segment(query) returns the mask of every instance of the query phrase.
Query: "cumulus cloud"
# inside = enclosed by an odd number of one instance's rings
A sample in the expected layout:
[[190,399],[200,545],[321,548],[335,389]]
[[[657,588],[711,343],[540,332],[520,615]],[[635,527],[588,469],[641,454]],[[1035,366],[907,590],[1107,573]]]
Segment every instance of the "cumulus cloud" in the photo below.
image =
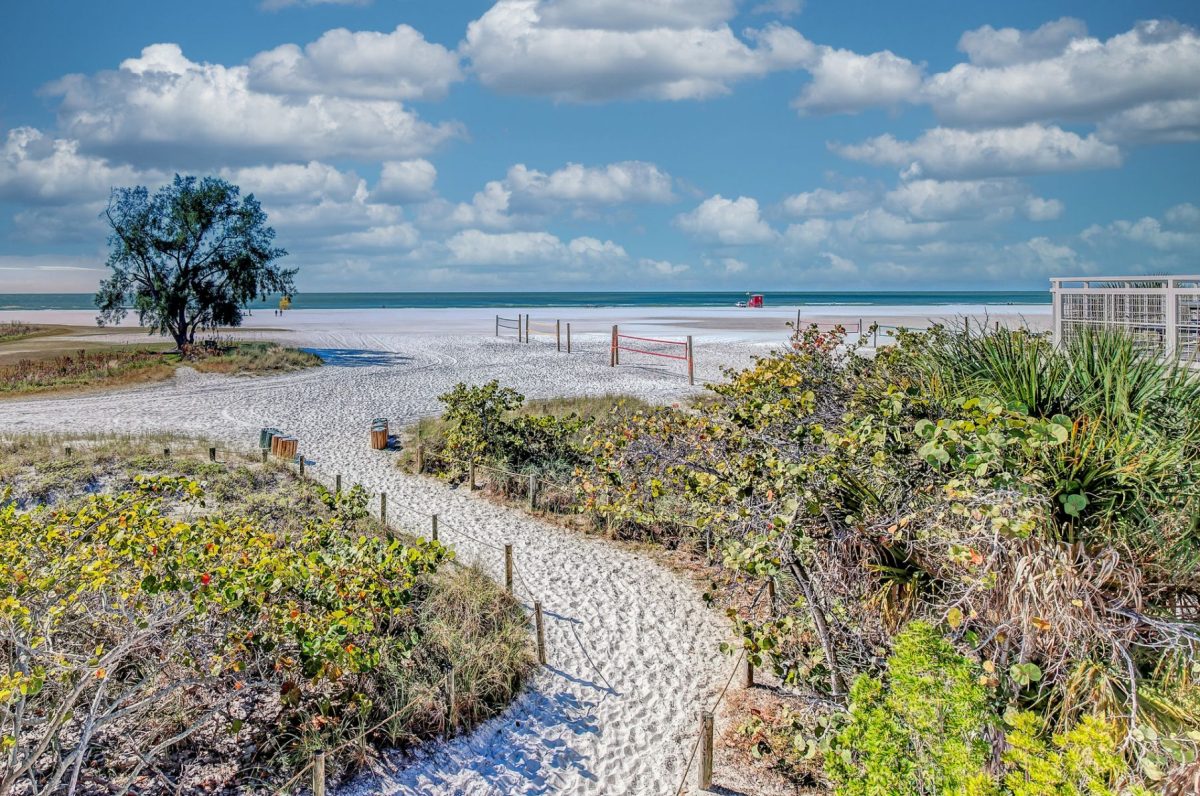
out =
[[1098,135],[1106,141],[1146,143],[1180,143],[1200,140],[1200,98],[1147,103],[1110,116],[1098,126]]
[[159,182],[165,177],[161,172],[144,170],[81,153],[78,141],[52,137],[35,128],[19,127],[9,131],[0,151],[0,199],[26,203],[40,203],[57,204],[65,202],[106,198],[113,187]]
[[962,180],[942,181],[926,179],[903,182],[884,197],[884,207],[902,213],[915,220],[1006,219],[1019,212],[1032,220],[1048,220],[1058,217],[1064,209],[1060,201],[1031,195],[1027,186],[1014,179]]
[[650,3],[643,0],[501,0],[469,25],[461,50],[483,84],[500,92],[546,96],[560,100],[584,102],[628,98],[679,100],[704,98],[728,93],[733,82],[777,70],[797,68],[812,59],[816,48],[794,29],[774,24],[739,39],[726,23],[736,11],[732,0],[659,0]]
[[250,90],[289,95],[331,95],[390,100],[439,99],[444,97],[453,83],[463,79],[458,55],[439,44],[428,42],[420,32],[402,23],[389,33],[374,31],[353,32],[343,28],[328,31],[302,48],[294,44],[286,44],[258,54],[249,62],[248,85]]
[[644,269],[648,270],[657,275],[668,276],[679,274],[689,270],[690,266],[683,264],[675,264],[665,260],[656,260],[648,258],[643,258],[639,260],[639,265]]
[[900,141],[888,133],[855,145],[832,145],[833,150],[844,157],[873,164],[900,167],[907,177],[970,178],[1044,173],[1118,167],[1121,163],[1121,151],[1114,145],[1101,141],[1093,134],[1083,137],[1055,126],[1028,124],[1020,127],[974,130],[939,127],[927,131],[913,141]]
[[372,195],[379,200],[406,203],[418,201],[432,196],[437,177],[436,167],[426,159],[413,159],[401,161],[387,161],[382,164],[380,176]]
[[177,44],[155,44],[144,48],[140,57],[124,60],[119,69],[90,75],[70,75],[48,86],[47,94],[62,97],[58,112],[60,127],[87,150],[122,157],[132,163],[170,163],[178,165],[340,157],[400,159],[426,154],[462,132],[458,124],[428,124],[397,101],[359,99],[319,95],[297,98],[259,92],[249,86],[249,67],[192,62],[185,57]]
[[704,201],[693,211],[678,215],[675,220],[676,226],[697,238],[727,245],[745,245],[766,243],[776,238],[776,233],[761,217],[757,199],[743,196],[736,199],[728,199],[718,194]]
[[786,18],[798,15],[804,9],[804,0],[766,0],[766,2],[759,3],[752,8],[752,13],[757,14],[771,14]]
[[959,124],[1018,124],[1031,121],[1070,120],[1096,120],[1147,103],[1200,97],[1200,37],[1195,29],[1175,22],[1154,20],[1139,23],[1131,30],[1104,41],[1079,35],[1080,29],[1060,20],[1051,30],[1043,28],[1028,34],[1018,33],[1009,51],[996,44],[1004,32],[985,29],[968,34],[968,53],[984,61],[960,64],[929,79],[923,92],[942,121]]
[[840,191],[822,188],[789,196],[782,201],[782,210],[789,215],[799,217],[831,215],[862,210],[869,206],[875,198],[871,192],[859,189]]
[[565,243],[550,232],[534,231],[492,233],[470,229],[458,232],[445,242],[449,263],[463,265],[531,265],[551,263],[565,265],[596,265],[625,260],[628,255],[622,247],[612,242],[589,237],[580,237]]
[[960,37],[958,48],[967,55],[972,64],[983,67],[998,67],[1047,59],[1061,54],[1072,41],[1085,38],[1087,34],[1086,24],[1080,19],[1064,17],[1031,30],[1020,30],[1010,27],[997,29],[987,25],[965,33]]
[[365,182],[352,171],[342,171],[333,166],[315,161],[304,164],[276,164],[228,169],[222,170],[221,176],[241,187],[243,194],[254,193],[258,199],[266,204],[291,204],[327,200],[337,202],[347,202],[366,193]]
[[588,204],[667,203],[675,200],[671,177],[652,163],[637,161],[625,161],[602,166],[592,167],[571,163],[549,174],[518,164],[509,169],[506,179],[507,186],[514,192],[529,198]]
[[1148,216],[1135,220],[1117,220],[1105,225],[1092,225],[1081,234],[1082,239],[1093,245],[1120,243],[1130,243],[1164,252],[1184,250],[1191,251],[1200,250],[1200,233],[1187,227],[1196,225],[1193,213],[1197,208],[1190,205],[1180,205],[1168,210],[1164,220]]
[[847,50],[821,47],[817,59],[807,67],[812,75],[812,82],[808,84],[792,105],[802,113],[853,113],[875,106],[893,107],[916,99],[922,84],[924,68],[887,50],[865,55]]

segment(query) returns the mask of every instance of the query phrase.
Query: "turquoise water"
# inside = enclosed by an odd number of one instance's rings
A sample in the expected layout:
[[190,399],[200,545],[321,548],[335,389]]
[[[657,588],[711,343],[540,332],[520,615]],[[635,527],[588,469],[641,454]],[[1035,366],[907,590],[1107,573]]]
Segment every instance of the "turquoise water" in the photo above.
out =
[[[416,292],[412,293],[302,293],[293,298],[292,309],[413,308],[568,307],[728,307],[746,299],[748,294],[741,292]],[[764,292],[766,306],[852,306],[875,307],[962,305],[1012,305],[1051,304],[1048,291],[986,292],[982,291],[884,292],[778,292]],[[11,311],[43,309],[94,309],[92,294],[0,294],[0,311]],[[277,299],[250,304],[251,308],[270,308],[277,305]]]

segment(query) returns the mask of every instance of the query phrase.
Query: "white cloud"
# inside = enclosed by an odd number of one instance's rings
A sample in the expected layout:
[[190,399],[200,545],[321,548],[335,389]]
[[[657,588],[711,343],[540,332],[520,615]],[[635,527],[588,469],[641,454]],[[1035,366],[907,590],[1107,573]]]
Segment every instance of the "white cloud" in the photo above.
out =
[[[1168,21],[1156,20],[1139,23],[1131,30],[1104,41],[1077,37],[1069,25],[1054,30],[1038,45],[1031,42],[1037,31],[1017,41],[1011,53],[996,50],[997,35],[984,33],[979,41],[968,42],[972,55],[983,55],[984,63],[960,64],[929,79],[924,92],[940,119],[953,123],[1009,125],[1032,121],[1065,120],[1096,120],[1148,102],[1195,98],[1200,94],[1200,37],[1193,28]],[[1061,45],[1061,53],[1033,61],[1027,58]]]
[[470,23],[461,50],[483,84],[500,92],[546,96],[561,100],[587,102],[620,98],[699,99],[728,93],[731,83],[777,70],[797,68],[811,59],[816,48],[795,30],[774,24],[760,31],[747,31],[751,43],[737,37],[726,23],[735,10],[733,1],[640,0],[500,0],[481,17]]
[[834,231],[834,223],[822,218],[812,218],[800,223],[789,225],[784,234],[783,238],[785,245],[792,247],[809,248],[824,244],[832,235]]
[[133,167],[80,153],[78,141],[51,137],[33,127],[19,127],[9,131],[0,151],[0,199],[28,203],[58,203],[81,200],[106,199],[112,188],[159,182],[166,176],[160,172],[139,170]]
[[365,183],[358,175],[351,171],[344,172],[330,165],[316,161],[305,164],[277,164],[227,169],[221,170],[221,176],[240,187],[243,194],[254,193],[259,200],[269,205],[327,201],[346,202],[365,192]]
[[735,274],[745,272],[749,267],[748,263],[739,259],[730,257],[722,258],[718,261],[726,274]]
[[798,15],[804,9],[804,0],[767,0],[764,2],[759,3],[752,8],[752,13],[757,14],[773,14],[784,18],[788,18]]
[[1190,203],[1184,203],[1172,207],[1167,210],[1165,214],[1166,221],[1175,226],[1189,226],[1200,227],[1200,207]]
[[1098,127],[1098,135],[1106,141],[1148,143],[1162,142],[1175,143],[1200,141],[1200,98],[1145,103],[1106,118]]
[[793,195],[783,199],[782,210],[789,215],[798,217],[830,215],[861,210],[869,206],[874,200],[873,194],[867,190],[853,189],[842,192],[824,188],[819,188],[812,191]]
[[549,174],[518,164],[509,169],[506,180],[507,185],[513,192],[534,199],[545,199],[586,204],[661,203],[674,202],[671,177],[652,163],[637,161],[625,161],[598,167],[587,167],[573,162]]
[[802,113],[853,113],[875,106],[896,106],[903,102],[913,101],[918,95],[923,80],[923,68],[889,51],[885,51],[864,55],[847,50],[821,47],[818,59],[808,67],[813,79],[792,104]]
[[423,158],[403,161],[387,161],[382,164],[380,177],[372,194],[376,199],[405,203],[417,201],[428,198],[432,195],[437,176],[437,170],[433,164]]
[[915,220],[935,220],[982,219],[1001,220],[1012,217],[1019,210],[1032,220],[1048,220],[1058,217],[1064,209],[1060,201],[1030,195],[1028,187],[1014,179],[943,181],[919,179],[902,183],[884,196],[884,206],[890,210],[902,213]]
[[449,255],[448,263],[464,265],[533,265],[550,263],[564,265],[602,264],[625,260],[627,255],[624,249],[611,241],[603,241],[588,237],[576,238],[565,244],[556,236],[545,231],[492,233],[471,229],[456,233],[444,243]]
[[464,227],[481,226],[496,229],[504,229],[513,225],[513,218],[509,215],[511,192],[501,181],[489,181],[482,190],[476,193],[470,203],[459,203],[451,208],[444,220],[452,226]]
[[959,50],[965,53],[973,64],[983,67],[996,67],[1042,60],[1061,54],[1073,40],[1085,38],[1087,34],[1086,24],[1082,20],[1067,17],[1046,23],[1033,31],[1024,31],[1013,28],[996,29],[989,25],[964,33],[959,40]]
[[[1193,250],[1200,249],[1200,232],[1170,228],[1179,225],[1180,213],[1176,212],[1172,221],[1168,210],[1168,223],[1164,224],[1161,220],[1148,216],[1135,220],[1117,220],[1106,225],[1093,225],[1081,233],[1081,238],[1090,244],[1097,245],[1105,243],[1130,243],[1164,252],[1182,250]],[[1182,213],[1186,217],[1188,210]]]
[[950,227],[946,222],[913,220],[881,208],[873,208],[846,219],[837,221],[834,226],[840,235],[863,242],[903,242],[936,237],[944,233]]
[[61,127],[90,151],[119,155],[133,163],[168,162],[176,165],[335,157],[398,159],[422,155],[462,132],[458,124],[428,124],[397,101],[317,96],[296,99],[254,91],[248,84],[249,67],[191,62],[176,44],[155,44],[144,48],[140,57],[124,60],[118,70],[89,75],[69,75],[48,87],[47,93],[63,97],[58,112]]
[[390,100],[439,99],[444,97],[453,83],[463,79],[458,56],[439,44],[428,42],[419,31],[403,23],[389,33],[374,31],[353,32],[343,28],[328,31],[302,49],[294,44],[286,44],[258,54],[249,63],[248,85],[250,90],[289,95],[330,95]]
[[761,217],[757,200],[743,196],[731,201],[718,194],[704,201],[695,210],[676,216],[675,223],[679,228],[698,238],[728,245],[743,245],[765,243],[774,239],[777,235]]
[[324,246],[333,249],[359,250],[366,249],[385,249],[391,251],[410,250],[417,246],[421,239],[420,233],[411,223],[402,222],[383,226],[370,227],[359,231],[344,233],[330,237],[324,242]]
[[829,265],[825,272],[829,275],[836,276],[854,276],[858,274],[858,268],[854,261],[833,252],[822,252],[822,256],[825,257]]
[[908,177],[959,178],[1018,175],[1117,167],[1121,162],[1121,154],[1116,146],[1100,141],[1093,134],[1083,137],[1057,127],[1029,124],[1019,127],[975,130],[938,127],[927,131],[913,141],[899,141],[888,133],[856,145],[832,145],[833,150],[844,157],[873,164],[900,167]]
[[638,264],[643,268],[649,270],[655,274],[668,276],[682,273],[689,270],[690,266],[683,264],[674,264],[665,260],[655,260],[647,258],[642,258]]
[[0,255],[0,293],[49,292],[92,292],[96,290],[100,281],[106,274],[102,257],[47,255]]

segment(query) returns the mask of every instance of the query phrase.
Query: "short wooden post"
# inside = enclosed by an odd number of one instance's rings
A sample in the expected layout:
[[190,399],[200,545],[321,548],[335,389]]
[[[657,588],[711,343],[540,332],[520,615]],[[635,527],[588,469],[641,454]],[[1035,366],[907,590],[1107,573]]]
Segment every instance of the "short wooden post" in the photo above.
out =
[[797,333],[800,329],[801,323],[801,308],[798,307],[796,315],[795,330]]
[[325,751],[319,751],[314,754],[312,770],[312,786],[313,796],[325,796],[326,791],[325,786],[326,782],[325,769]]
[[569,322],[566,325],[566,351],[568,354],[571,353],[571,326]]
[[698,786],[701,791],[708,790],[712,783],[714,722],[713,714],[702,710],[701,715]]
[[767,589],[770,612],[772,616],[777,615],[776,591],[774,577],[768,579],[767,584]]
[[873,331],[873,348],[878,348],[878,326]]
[[342,477],[340,473],[335,476],[335,494],[340,495],[342,488]]
[[743,661],[743,686],[747,689],[753,688],[755,684],[754,679],[754,669],[751,661],[749,655],[745,655]]
[[436,542],[439,540],[438,519],[438,514],[431,514],[431,537],[432,541]]
[[469,490],[476,490],[476,465],[474,461],[471,461],[469,465]]
[[999,321],[995,321],[994,326],[994,330],[997,334],[1000,330],[1000,323]]
[[420,475],[423,471],[424,465],[424,448],[423,444],[418,444],[416,450],[416,473]]
[[380,492],[380,521],[386,528],[387,522],[387,492]]
[[539,664],[544,666],[547,662],[545,646],[543,612],[541,602],[536,600],[534,606],[535,612],[535,624],[537,644],[537,651]]
[[561,352],[562,348],[561,327],[561,320],[556,320],[556,350]]
[[499,318],[498,313],[495,317],[495,336],[499,338]]
[[615,367],[619,362],[618,344],[619,334],[617,325],[613,325],[611,335],[610,358],[610,367]]
[[262,460],[262,464],[266,464],[268,460],[269,451],[266,447],[261,450]]
[[299,476],[304,479],[305,476],[305,459],[303,454],[299,452],[298,456],[299,470]]
[[528,479],[529,507],[531,511],[536,509],[537,501],[537,479],[535,475],[531,474]]
[[862,334],[863,324],[863,320],[860,318],[858,321],[858,334],[860,335]]
[[505,584],[507,591],[511,594],[513,590],[513,569],[512,544],[505,544],[504,548],[505,560]]
[[72,455],[72,447],[70,446],[65,446],[64,450],[67,457],[71,457]]
[[216,462],[216,447],[209,447],[209,462]]
[[694,385],[694,366],[693,343],[693,339],[691,335],[686,337],[687,343],[686,349],[687,355],[687,364],[689,385]]
[[447,708],[448,712],[447,725],[448,727],[447,736],[449,736],[456,725],[457,716],[456,713],[456,679],[455,670],[451,668],[448,674],[447,690],[448,690]]
[[164,447],[163,452],[164,457],[166,458],[170,458],[171,454],[170,448],[168,447]]
[[525,342],[528,344],[530,341],[530,315],[526,313],[525,318]]

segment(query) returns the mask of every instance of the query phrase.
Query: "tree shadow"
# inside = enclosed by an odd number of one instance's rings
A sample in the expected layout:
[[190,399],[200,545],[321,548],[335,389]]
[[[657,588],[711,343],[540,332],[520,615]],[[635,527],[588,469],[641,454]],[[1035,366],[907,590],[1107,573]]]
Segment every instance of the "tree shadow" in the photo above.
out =
[[325,364],[338,367],[361,367],[402,365],[411,362],[412,358],[394,352],[358,349],[318,348],[303,348],[302,350],[319,356]]

